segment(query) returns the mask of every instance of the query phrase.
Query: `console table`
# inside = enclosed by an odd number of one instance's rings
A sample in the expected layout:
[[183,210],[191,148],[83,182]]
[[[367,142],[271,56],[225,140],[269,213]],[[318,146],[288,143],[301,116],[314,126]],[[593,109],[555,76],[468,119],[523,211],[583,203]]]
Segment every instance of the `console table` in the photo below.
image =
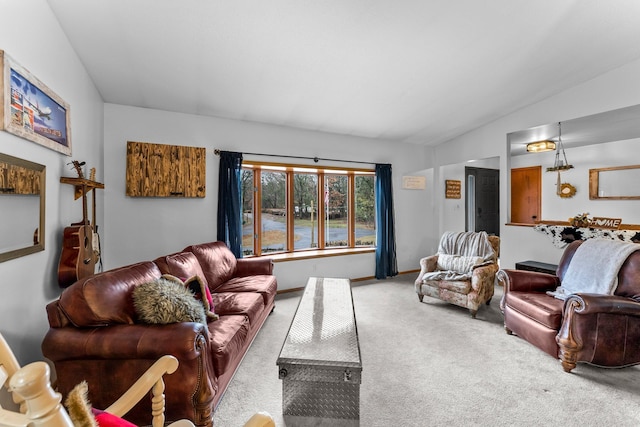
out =
[[552,239],[554,246],[560,248],[564,248],[570,241],[577,240],[584,240],[592,238],[602,238],[614,240],[618,240],[636,243],[640,243],[640,230],[636,229],[620,229],[616,230],[606,229],[601,229],[590,227],[574,227],[570,225],[561,225],[539,224],[534,226],[534,230],[547,235]]
[[362,366],[350,283],[348,279],[311,277],[308,281],[277,360],[279,368],[279,377],[283,382],[282,402],[284,418],[287,426],[303,425],[324,426],[359,426],[360,387]]
[[526,261],[517,262],[515,265],[516,270],[524,270],[529,271],[540,272],[549,274],[556,275],[556,271],[559,265],[553,264],[545,263],[537,261],[528,260]]

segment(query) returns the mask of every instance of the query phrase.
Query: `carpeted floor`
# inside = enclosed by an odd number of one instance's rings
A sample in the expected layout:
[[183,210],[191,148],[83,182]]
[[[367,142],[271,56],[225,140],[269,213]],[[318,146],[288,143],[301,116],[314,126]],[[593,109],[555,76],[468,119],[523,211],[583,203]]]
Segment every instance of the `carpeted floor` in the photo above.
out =
[[[559,362],[516,336],[509,336],[504,331],[498,303],[503,291],[499,286],[490,305],[481,307],[475,320],[470,317],[467,310],[427,297],[420,304],[413,286],[415,275],[406,274],[390,280],[357,282],[352,285],[363,367],[361,388],[360,425],[373,427],[450,426],[640,426],[640,366],[621,369],[606,369],[580,364],[570,375],[564,372]],[[240,427],[255,411],[266,411],[273,415],[278,427],[284,426],[281,402],[282,391],[276,361],[301,294],[297,292],[278,295],[276,308],[256,338],[215,412],[214,425],[218,427]]]

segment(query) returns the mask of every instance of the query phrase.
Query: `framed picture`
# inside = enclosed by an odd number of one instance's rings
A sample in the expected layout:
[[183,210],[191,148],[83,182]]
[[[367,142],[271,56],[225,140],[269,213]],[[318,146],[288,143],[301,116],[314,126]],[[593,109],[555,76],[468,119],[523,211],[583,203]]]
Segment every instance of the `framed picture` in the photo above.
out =
[[2,77],[0,81],[0,95],[2,99],[0,106],[0,130],[4,130],[64,154],[71,156],[71,145],[69,105],[27,70],[11,59],[4,51],[0,50],[0,69]]

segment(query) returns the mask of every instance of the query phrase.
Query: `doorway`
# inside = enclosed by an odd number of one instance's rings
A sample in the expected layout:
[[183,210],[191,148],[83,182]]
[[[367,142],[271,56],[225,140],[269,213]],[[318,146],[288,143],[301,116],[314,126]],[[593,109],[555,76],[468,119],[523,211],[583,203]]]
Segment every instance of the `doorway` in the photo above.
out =
[[467,231],[484,231],[488,233],[486,234],[499,236],[500,231],[499,192],[499,170],[473,167],[465,167],[466,193],[466,205],[465,226]]
[[534,166],[532,167],[515,168],[511,170],[511,223],[522,224],[534,224],[540,219],[541,205],[541,166]]

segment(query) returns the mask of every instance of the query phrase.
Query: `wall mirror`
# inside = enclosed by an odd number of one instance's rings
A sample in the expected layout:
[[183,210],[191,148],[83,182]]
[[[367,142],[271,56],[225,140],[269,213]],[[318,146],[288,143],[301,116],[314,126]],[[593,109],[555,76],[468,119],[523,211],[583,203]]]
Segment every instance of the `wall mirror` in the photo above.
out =
[[0,153],[0,210],[2,214],[0,221],[0,262],[2,262],[36,252],[44,250],[45,212],[45,190],[46,170],[45,166],[15,157]]
[[589,171],[589,199],[636,200],[640,199],[640,189],[637,183],[640,182],[640,165],[625,166],[591,169]]

